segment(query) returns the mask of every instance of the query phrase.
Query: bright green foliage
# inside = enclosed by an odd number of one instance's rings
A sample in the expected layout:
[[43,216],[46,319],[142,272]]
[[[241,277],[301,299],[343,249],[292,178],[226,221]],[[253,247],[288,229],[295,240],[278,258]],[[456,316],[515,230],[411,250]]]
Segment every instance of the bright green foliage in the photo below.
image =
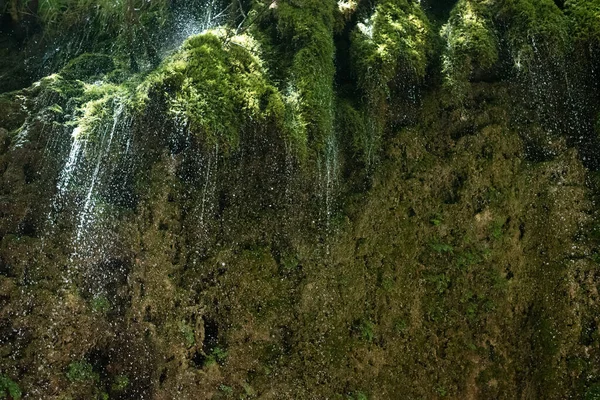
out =
[[226,44],[213,33],[209,33],[192,37],[185,43],[181,51],[168,60],[147,80],[148,90],[156,95],[163,92],[169,104],[169,112],[172,117],[184,124],[189,125],[191,131],[208,144],[217,145],[226,152],[238,147],[240,131],[275,121],[282,122],[285,108],[283,101],[274,87],[268,83],[259,59],[234,39]]
[[368,342],[372,342],[375,338],[375,326],[371,321],[367,320],[362,320],[359,325],[359,329],[360,337],[363,340]]
[[217,362],[222,363],[226,360],[228,356],[228,352],[225,350],[219,347],[215,347],[213,350],[211,355]]
[[335,71],[334,62],[334,54],[335,50],[333,40],[334,10],[337,4],[332,0],[308,0],[301,3],[290,1],[279,1],[276,13],[278,20],[277,28],[283,42],[287,44],[289,53],[293,54],[293,60],[289,72],[290,79],[286,94],[289,103],[294,104],[299,116],[295,125],[295,131],[300,131],[298,136],[302,134],[302,125],[306,127],[306,139],[314,149],[320,152],[325,149],[327,138],[333,133],[333,108],[334,100],[333,83]]
[[484,9],[477,1],[460,0],[452,11],[449,21],[442,29],[441,33],[447,44],[442,59],[442,69],[445,81],[445,86],[452,91],[453,96],[462,99],[468,89],[468,81],[475,70],[486,70],[492,67],[498,60],[498,45],[496,35],[490,26],[490,21],[484,16]]
[[383,0],[378,3],[371,17],[357,25],[351,36],[351,57],[353,69],[366,106],[367,114],[365,121],[369,139],[359,136],[354,138],[360,140],[368,159],[372,157],[375,150],[379,148],[379,142],[384,129],[387,112],[387,103],[391,96],[390,90],[393,83],[397,86],[405,87],[416,83],[424,78],[432,48],[431,26],[419,3],[402,0]]
[[565,11],[571,23],[571,30],[573,38],[579,42],[600,44],[600,0],[567,0],[565,3]]
[[0,399],[5,399],[9,396],[14,400],[20,400],[22,396],[21,388],[12,380],[8,377],[4,375],[0,375]]
[[233,388],[229,386],[222,384],[219,386],[219,390],[225,394],[229,396],[233,395]]
[[517,68],[528,70],[532,63],[543,61],[549,57],[559,56],[564,53],[568,39],[568,27],[565,19],[561,11],[552,0],[509,0],[504,2],[498,11],[500,23],[507,23],[509,27],[507,34],[507,39],[511,47],[512,55]]
[[374,14],[368,19],[358,24],[352,35],[352,53],[353,62],[360,85],[369,97],[378,97],[378,91],[382,90],[400,73],[403,80],[411,81],[422,79],[425,75],[429,57],[432,49],[430,24],[419,3],[402,0],[383,0],[377,4]]
[[224,364],[227,359],[228,355],[227,351],[220,347],[215,347],[208,355],[204,363],[205,366],[213,365],[217,363],[222,365],[223,364]]
[[346,398],[349,400],[368,400],[368,399],[367,395],[360,391],[356,391],[358,392],[355,392],[351,395]]
[[94,84],[84,85],[84,93],[79,99],[82,105],[78,109],[77,116],[72,123],[77,126],[75,135],[89,135],[98,132],[98,128],[109,118],[112,118],[115,108],[120,104],[124,104],[129,103],[131,93],[124,86],[109,84],[102,84],[98,85]]
[[77,382],[96,381],[100,378],[97,373],[93,371],[92,365],[85,361],[79,361],[70,363],[66,374],[67,378],[72,382]]

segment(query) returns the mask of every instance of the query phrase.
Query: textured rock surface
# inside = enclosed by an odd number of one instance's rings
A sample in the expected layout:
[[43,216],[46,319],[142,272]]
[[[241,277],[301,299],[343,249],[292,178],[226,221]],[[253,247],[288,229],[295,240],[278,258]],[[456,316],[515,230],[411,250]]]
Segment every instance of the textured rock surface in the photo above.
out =
[[[600,14],[598,1],[457,1],[452,11],[445,2],[396,0],[331,2],[279,0],[272,2],[233,2],[221,18],[227,26],[189,38],[173,53],[160,49],[182,6],[160,2],[147,9],[126,1],[118,19],[104,3],[93,9],[83,2],[73,3],[62,19],[51,19],[54,1],[40,9],[36,29],[18,38],[12,1],[0,2],[2,21],[13,21],[0,34],[11,62],[0,61],[1,92],[0,97],[0,398],[25,399],[438,399],[596,399],[600,394],[599,266],[600,226],[598,222],[598,67]],[[77,27],[88,29],[80,48],[43,66],[36,64],[52,51],[45,39],[67,44]],[[32,74],[20,76],[13,68],[24,65],[28,56]],[[108,21],[102,37],[96,30],[100,21]],[[206,9],[207,5],[192,2],[191,9]]]

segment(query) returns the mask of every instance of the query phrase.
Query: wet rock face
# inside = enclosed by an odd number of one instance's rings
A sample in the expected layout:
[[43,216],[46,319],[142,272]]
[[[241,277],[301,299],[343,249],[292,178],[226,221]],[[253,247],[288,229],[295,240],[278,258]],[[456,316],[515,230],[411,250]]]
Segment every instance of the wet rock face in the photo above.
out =
[[[451,7],[434,1],[278,2],[233,2],[211,10],[230,25],[191,37],[174,53],[162,54],[157,42],[180,35],[167,33],[178,5],[132,8],[116,17],[102,5],[92,11],[76,5],[52,28],[71,20],[74,27],[88,26],[83,55],[74,50],[50,74],[27,88],[0,95],[0,397],[31,399],[342,398],[346,399],[435,398],[595,398],[599,390],[598,290],[597,157],[599,100],[591,77],[596,76],[596,2],[507,1],[501,4],[460,0]],[[92,40],[99,18],[106,18],[111,28]],[[67,43],[72,31],[51,34]],[[157,37],[150,28],[165,15]],[[13,73],[0,62],[0,75]]]

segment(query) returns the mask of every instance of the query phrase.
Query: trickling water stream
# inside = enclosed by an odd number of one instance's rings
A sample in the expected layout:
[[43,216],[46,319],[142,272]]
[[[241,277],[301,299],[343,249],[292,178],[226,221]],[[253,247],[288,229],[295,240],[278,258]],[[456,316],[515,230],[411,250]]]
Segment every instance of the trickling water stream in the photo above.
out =
[[[65,272],[65,282],[72,282],[81,272],[90,277],[98,274],[89,272],[89,268],[109,263],[110,259],[106,241],[114,234],[112,226],[116,222],[108,222],[115,219],[110,203],[123,196],[130,196],[119,184],[118,180],[132,180],[131,174],[135,174],[135,148],[132,148],[133,136],[133,118],[128,109],[129,93],[110,93],[110,88],[102,89],[104,83],[98,82],[93,85],[108,92],[103,99],[85,104],[86,109],[69,136],[71,142],[68,154],[58,178],[55,195],[48,220],[50,229],[47,234],[51,234],[60,219],[66,218],[74,225],[70,263]],[[177,46],[189,36],[198,34],[214,26],[220,22],[218,11],[219,2],[211,0],[202,15],[177,14],[175,28],[163,46],[163,55],[169,54],[173,46]],[[214,196],[215,185],[214,172],[217,162],[218,146],[215,155],[208,156],[202,200],[198,205],[201,226],[207,213],[209,197]],[[102,282],[88,282],[87,285],[97,286],[100,293],[103,286]],[[26,129],[22,129],[22,137],[26,137]],[[102,274],[110,274],[109,270]]]

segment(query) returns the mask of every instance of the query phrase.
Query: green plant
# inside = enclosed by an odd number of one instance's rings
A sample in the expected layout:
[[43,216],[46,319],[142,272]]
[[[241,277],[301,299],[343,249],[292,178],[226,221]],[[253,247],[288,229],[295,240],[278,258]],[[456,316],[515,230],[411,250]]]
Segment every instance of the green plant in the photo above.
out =
[[349,400],[368,400],[368,398],[366,394],[364,392],[360,391],[356,391],[347,397],[348,399]]
[[503,236],[503,228],[506,222],[506,219],[499,218],[501,219],[497,219],[492,223],[491,228],[491,235],[494,239],[498,240],[499,239]]
[[18,384],[8,377],[4,375],[0,375],[0,399],[5,399],[8,397],[12,398],[12,400],[20,400],[22,396],[22,392]]
[[569,42],[568,27],[567,21],[553,0],[508,0],[501,3],[496,11],[499,23],[507,24],[509,28],[506,33],[506,38],[511,47],[512,57],[517,68],[526,71],[543,61],[563,56]]
[[111,386],[111,390],[119,392],[124,390],[128,387],[130,383],[129,378],[125,375],[120,375],[116,376]]
[[467,92],[469,80],[475,70],[488,70],[498,61],[498,45],[496,35],[490,26],[490,22],[485,13],[486,9],[478,1],[459,0],[452,12],[448,23],[443,26],[441,33],[447,44],[442,57],[442,67],[445,87],[452,91],[453,96],[459,100],[463,99]]
[[196,341],[195,340],[195,335],[193,327],[184,322],[181,322],[179,326],[180,331],[183,337],[186,347],[189,348],[195,345]]
[[99,375],[93,371],[93,366],[86,361],[77,361],[69,364],[68,369],[66,375],[70,382],[77,382],[96,381],[99,379]]
[[592,384],[586,392],[584,400],[600,400],[600,384]]
[[448,396],[447,395],[448,393],[446,389],[442,386],[438,386],[436,389],[437,394],[442,397]]
[[228,352],[220,347],[215,347],[207,357],[205,362],[204,365],[209,366],[207,365],[212,365],[216,363],[223,364],[226,360],[228,356]]
[[217,36],[218,32],[213,32],[191,37],[185,42],[180,51],[167,60],[145,80],[138,90],[146,100],[151,96],[166,96],[169,115],[180,123],[189,126],[190,130],[204,143],[210,146],[217,145],[225,154],[238,148],[241,130],[256,128],[258,124],[266,124],[272,121],[283,126],[284,112],[284,101],[278,91],[268,83],[261,61],[246,48],[255,45],[242,40],[251,41],[250,38],[232,38],[226,44],[222,37]]
[[359,325],[359,334],[361,339],[368,342],[372,342],[375,338],[375,326],[371,321],[367,320],[362,320]]
[[368,163],[372,162],[379,148],[387,118],[387,103],[393,97],[403,97],[406,90],[393,90],[399,87],[416,86],[425,76],[432,49],[432,35],[430,23],[418,2],[402,0],[383,0],[378,2],[372,15],[358,24],[351,34],[350,58],[353,71],[356,77],[363,101],[360,106],[364,109],[364,114],[352,114],[349,109],[345,111],[354,119],[355,130],[354,147],[360,149],[362,156]]
[[[294,124],[299,128],[297,134],[305,139],[297,138],[296,141],[307,143],[321,155],[325,150],[328,138],[333,134],[334,80],[335,71],[334,60],[335,47],[333,41],[334,13],[336,2],[332,0],[305,0],[300,4],[293,2],[279,2],[277,10],[277,32],[286,45],[284,51],[291,60],[288,73],[288,83],[286,89],[286,97],[299,116],[300,125]],[[306,148],[300,151],[306,156]]]
[[440,242],[434,242],[430,244],[430,245],[433,250],[438,253],[453,253],[455,248],[451,245]]
[[111,305],[108,299],[104,296],[97,296],[91,299],[90,303],[91,307],[94,312],[105,314],[110,310],[111,306]]
[[85,53],[72,60],[62,69],[60,73],[63,78],[70,80],[80,79],[81,80],[92,80],[101,75],[105,75],[115,69],[115,64],[112,57],[103,54]]
[[228,396],[232,396],[233,394],[233,388],[229,386],[222,384],[219,386],[219,390]]

